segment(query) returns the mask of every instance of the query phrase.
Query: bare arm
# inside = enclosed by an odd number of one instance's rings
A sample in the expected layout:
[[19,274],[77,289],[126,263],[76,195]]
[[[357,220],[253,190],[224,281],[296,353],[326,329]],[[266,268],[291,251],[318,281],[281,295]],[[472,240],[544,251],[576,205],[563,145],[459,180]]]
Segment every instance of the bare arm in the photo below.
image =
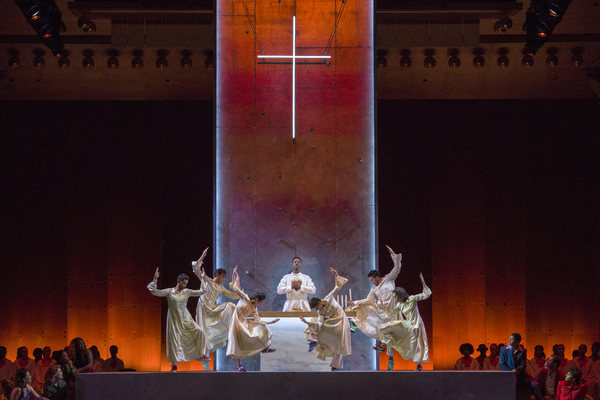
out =
[[153,281],[147,285],[148,290],[155,296],[160,297],[165,297],[167,296],[170,289],[163,289],[161,290],[157,289],[157,280],[159,276],[159,268],[157,268],[154,275]]
[[413,297],[418,301],[424,300],[430,297],[432,293],[431,289],[427,286],[424,280],[422,273],[420,273],[420,277],[423,287],[423,292],[420,294],[413,296],[411,297]]

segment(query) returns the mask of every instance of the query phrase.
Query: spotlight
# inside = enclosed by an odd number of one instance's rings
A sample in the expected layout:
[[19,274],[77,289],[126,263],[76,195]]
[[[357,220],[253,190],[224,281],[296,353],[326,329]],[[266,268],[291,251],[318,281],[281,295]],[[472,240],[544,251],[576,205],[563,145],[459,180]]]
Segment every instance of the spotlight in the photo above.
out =
[[553,54],[552,54],[548,56],[546,60],[546,64],[551,67],[555,67],[557,66],[559,61],[557,56]]
[[181,67],[181,68],[188,69],[192,67],[192,61],[190,57],[185,56],[183,57],[182,58],[180,63]]
[[404,69],[407,69],[411,67],[412,65],[412,61],[410,57],[408,56],[402,56],[400,60],[400,67]]
[[82,67],[86,69],[90,69],[94,67],[94,62],[93,58],[89,57],[85,57],[82,61]]
[[33,61],[33,65],[36,69],[40,69],[44,68],[45,64],[45,61],[43,57],[39,56],[36,56]]
[[58,59],[58,67],[64,69],[69,68],[70,64],[70,61],[68,57],[64,56]]
[[140,57],[134,57],[131,62],[131,66],[135,69],[139,69],[143,68],[143,59]]
[[572,56],[571,61],[572,65],[578,67],[582,65],[583,65],[583,58],[581,54],[576,54]]
[[96,25],[92,20],[91,22],[84,27],[83,26],[83,31],[86,33],[92,33],[96,32]]
[[386,51],[384,50],[377,50],[376,67],[379,68],[386,68],[387,64],[387,60],[385,56],[386,55]]
[[32,27],[45,46],[49,48],[54,55],[59,55],[64,51],[64,46],[60,38],[59,33],[67,30],[62,20],[62,15],[54,0],[14,0],[21,10],[27,21]]
[[436,61],[434,57],[432,56],[427,56],[424,61],[424,64],[425,68],[434,68],[436,65]]
[[450,68],[457,68],[461,65],[461,61],[459,57],[457,56],[453,56],[449,58],[448,64]]
[[562,19],[565,12],[572,0],[531,0],[530,6],[526,13],[526,20],[523,26],[523,30],[527,33],[527,39],[525,47],[527,54],[533,55],[546,43],[556,26]]
[[473,65],[476,67],[481,67],[485,66],[485,60],[483,56],[479,55],[477,56],[475,56],[473,60]]
[[156,61],[156,67],[159,69],[166,69],[168,66],[168,62],[166,58],[164,57],[159,57]]
[[20,65],[20,61],[18,57],[17,56],[13,56],[8,59],[8,64],[9,68],[14,69],[19,67]]
[[525,67],[532,67],[534,64],[534,59],[531,55],[527,55],[527,53],[522,59],[522,65]]
[[118,58],[114,57],[110,57],[107,61],[107,64],[108,68],[115,69],[117,69],[119,66],[119,62]]
[[500,67],[508,67],[510,63],[510,62],[509,58],[505,55],[503,55],[499,57],[497,61],[497,65]]
[[79,28],[85,28],[91,21],[88,17],[84,16],[83,16],[79,18],[77,23]]
[[512,28],[513,23],[511,19],[512,18],[510,18],[506,16],[496,21],[493,28],[495,32],[505,32],[509,29]]

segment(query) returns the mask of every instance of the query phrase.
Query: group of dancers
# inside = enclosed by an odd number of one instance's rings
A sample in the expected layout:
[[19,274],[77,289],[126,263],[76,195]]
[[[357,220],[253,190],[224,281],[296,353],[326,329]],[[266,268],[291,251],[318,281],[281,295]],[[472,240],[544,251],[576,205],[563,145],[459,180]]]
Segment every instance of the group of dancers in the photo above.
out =
[[[295,257],[292,261],[292,272],[283,277],[276,292],[287,296],[283,311],[317,311],[318,318],[300,318],[307,326],[304,332],[309,345],[309,352],[315,351],[318,359],[325,360],[331,357],[330,370],[335,371],[343,368],[343,357],[351,354],[351,335],[357,328],[370,337],[377,340],[376,351],[385,351],[386,346],[390,359],[387,370],[394,369],[393,350],[397,350],[402,357],[416,363],[418,371],[422,370],[421,364],[428,362],[428,346],[425,328],[417,307],[417,302],[428,298],[432,293],[420,274],[424,292],[410,297],[402,287],[395,287],[395,280],[400,271],[402,257],[387,246],[394,263],[394,269],[383,278],[377,270],[369,271],[368,278],[374,286],[364,300],[349,301],[346,310],[337,302],[335,296],[348,281],[330,267],[330,272],[334,275],[335,285],[332,291],[322,299],[313,296],[308,302],[308,294],[314,294],[316,289],[310,277],[300,272],[302,265],[301,258]],[[268,322],[261,319],[257,309],[267,296],[260,291],[249,297],[241,287],[237,265],[233,271],[228,291],[223,285],[227,274],[223,268],[216,269],[214,278],[208,277],[202,265],[207,252],[207,247],[193,267],[194,274],[201,280],[200,290],[187,289],[189,278],[186,274],[179,274],[175,288],[157,290],[158,268],[148,288],[153,295],[168,298],[168,311],[166,328],[167,344],[167,361],[171,363],[171,371],[177,371],[178,362],[197,360],[204,362],[204,368],[208,369],[209,354],[227,345],[226,355],[235,358],[238,372],[246,372],[240,360],[261,353],[271,353],[277,351],[271,347],[272,334],[268,326],[280,320],[276,319]],[[186,308],[189,297],[199,297],[195,320]],[[239,299],[237,305],[231,302],[217,303],[217,299],[223,295],[231,299]],[[357,316],[349,320],[345,311],[355,311]]]

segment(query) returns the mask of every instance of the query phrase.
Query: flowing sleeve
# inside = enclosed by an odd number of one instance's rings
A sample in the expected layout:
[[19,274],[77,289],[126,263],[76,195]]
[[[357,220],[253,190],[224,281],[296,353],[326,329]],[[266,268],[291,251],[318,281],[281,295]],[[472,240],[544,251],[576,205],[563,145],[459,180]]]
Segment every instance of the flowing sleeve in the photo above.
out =
[[395,282],[396,279],[400,272],[401,268],[401,261],[402,255],[400,254],[392,254],[391,257],[393,261],[394,265],[393,269],[383,278],[383,280],[382,284],[386,282]]
[[195,263],[193,266],[193,271],[196,276],[202,281],[202,278],[200,273],[201,271],[201,267],[203,263],[204,262],[198,262],[200,263]]
[[198,297],[206,293],[207,292],[206,287],[206,285],[201,284],[200,289],[197,290],[187,289],[191,297]]
[[376,306],[376,302],[375,299],[376,297],[374,289],[376,287],[373,287],[370,291],[367,297],[367,298],[360,300],[355,300],[354,305],[351,309],[353,310],[359,307],[363,307],[371,305],[372,306]]
[[148,290],[150,291],[152,295],[159,297],[166,297],[171,289],[163,289],[161,290],[157,289],[157,281],[153,281],[147,285]]
[[235,282],[231,282],[230,285],[230,287],[234,293],[238,295],[240,299],[244,300],[242,301],[250,302],[250,300],[248,296]]
[[302,285],[301,290],[302,292],[310,294],[314,294],[316,290],[315,286],[311,279],[311,278],[306,275],[306,280],[305,284]]
[[277,294],[279,294],[279,295],[288,293],[292,291],[291,286],[291,282],[290,282],[286,279],[285,275],[281,280],[277,287]]
[[417,301],[421,301],[426,299],[430,297],[432,293],[431,289],[426,285],[423,285],[423,292],[420,294],[414,295],[410,297],[412,297]]
[[241,297],[236,293],[234,292],[229,290],[222,286],[220,286],[220,295],[223,295],[231,299],[238,299]]
[[344,278],[340,276],[337,276],[336,279],[335,284],[335,288],[326,296],[324,300],[328,300],[337,294],[341,288],[342,287],[347,283],[348,279]]

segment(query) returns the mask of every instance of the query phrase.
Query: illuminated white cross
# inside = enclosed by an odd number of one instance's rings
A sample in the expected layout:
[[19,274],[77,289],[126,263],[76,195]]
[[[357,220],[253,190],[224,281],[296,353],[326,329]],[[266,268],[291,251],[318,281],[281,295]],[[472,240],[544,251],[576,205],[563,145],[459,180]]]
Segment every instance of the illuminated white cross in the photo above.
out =
[[331,56],[296,56],[296,18],[294,15],[293,20],[293,38],[292,55],[260,55],[256,57],[261,59],[270,58],[277,58],[292,59],[292,64],[293,68],[292,75],[293,73],[292,92],[293,103],[292,106],[292,133],[293,139],[295,142],[296,120],[296,59],[300,58],[305,59],[322,59],[331,58]]

